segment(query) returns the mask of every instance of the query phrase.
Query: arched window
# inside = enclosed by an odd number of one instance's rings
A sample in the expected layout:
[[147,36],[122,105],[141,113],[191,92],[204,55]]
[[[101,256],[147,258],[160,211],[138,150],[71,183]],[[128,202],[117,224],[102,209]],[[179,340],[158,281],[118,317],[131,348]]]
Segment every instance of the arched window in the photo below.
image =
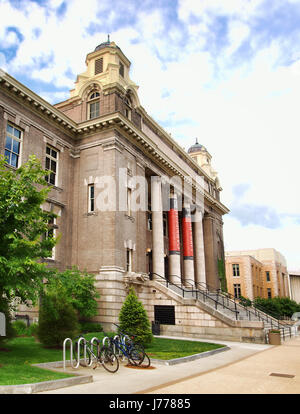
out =
[[100,96],[99,92],[95,91],[93,91],[90,95],[88,101],[88,117],[89,119],[93,119],[99,117],[100,113],[100,99],[99,101]]
[[129,95],[126,95],[124,99],[125,107],[125,116],[129,119],[131,120],[131,118],[132,104],[131,99]]

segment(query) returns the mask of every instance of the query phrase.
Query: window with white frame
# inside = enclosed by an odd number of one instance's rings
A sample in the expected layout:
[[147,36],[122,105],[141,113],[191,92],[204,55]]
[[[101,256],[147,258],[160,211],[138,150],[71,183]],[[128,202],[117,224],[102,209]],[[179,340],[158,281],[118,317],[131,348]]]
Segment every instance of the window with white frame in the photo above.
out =
[[235,284],[233,285],[234,289],[234,297],[236,298],[240,298],[241,294],[241,285],[239,284]]
[[88,110],[88,115],[89,119],[93,119],[99,117],[100,113],[100,99],[99,101],[100,96],[99,92],[92,92],[90,96],[89,95]]
[[236,277],[240,276],[240,271],[239,264],[232,264],[233,276]]
[[57,185],[58,162],[58,151],[51,147],[47,145],[46,148],[45,168],[48,172],[48,174],[45,178],[48,183],[53,185]]
[[94,184],[90,184],[88,187],[88,211],[90,212],[94,212],[95,210],[95,186]]
[[5,160],[7,164],[13,167],[18,168],[20,165],[21,148],[22,138],[22,131],[19,129],[9,124],[7,124],[6,136],[5,147]]

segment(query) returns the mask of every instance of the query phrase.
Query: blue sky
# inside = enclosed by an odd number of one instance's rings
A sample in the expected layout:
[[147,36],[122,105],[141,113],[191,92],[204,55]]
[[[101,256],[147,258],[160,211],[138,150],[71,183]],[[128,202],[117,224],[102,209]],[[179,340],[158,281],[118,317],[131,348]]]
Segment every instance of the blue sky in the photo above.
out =
[[299,157],[300,151],[299,137],[300,133],[299,111],[300,93],[300,0],[158,0],[154,1],[122,0],[67,0],[0,0],[0,67],[50,102],[55,103],[68,98],[77,74],[85,71],[85,56],[107,38],[108,33],[131,61],[131,79],[139,85],[139,96],[141,104],[151,116],[163,126],[181,146],[187,149],[198,139],[211,152],[213,165],[218,172],[223,189],[221,199],[232,211],[224,217],[225,250],[237,250],[273,247],[285,255],[289,269],[300,269],[299,241],[300,237]]

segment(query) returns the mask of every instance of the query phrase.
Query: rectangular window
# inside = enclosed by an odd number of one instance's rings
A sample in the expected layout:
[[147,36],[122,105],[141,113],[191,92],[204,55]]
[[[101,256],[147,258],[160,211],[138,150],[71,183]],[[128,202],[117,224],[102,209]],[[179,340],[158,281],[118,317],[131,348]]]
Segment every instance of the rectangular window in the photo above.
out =
[[89,119],[93,119],[99,117],[100,111],[100,106],[99,101],[88,104],[90,105],[89,106]]
[[271,288],[268,288],[267,291],[267,296],[268,298],[272,298]]
[[131,216],[131,202],[132,192],[131,188],[128,187],[127,190],[127,215],[130,216]]
[[7,124],[6,138],[5,147],[5,159],[6,163],[16,168],[18,168],[20,164],[21,145],[22,139],[22,134],[21,130],[18,129],[9,124]]
[[171,325],[175,325],[175,307],[170,305],[154,305],[154,319],[161,324]]
[[[45,234],[45,238],[54,238],[55,236],[56,231],[55,229],[57,228],[56,223],[56,219],[54,218],[50,218],[48,222],[48,229],[46,233]],[[55,247],[53,247],[52,250],[51,255],[47,258],[54,260],[55,258]]]
[[266,271],[266,281],[269,282],[270,282],[270,272],[268,271]]
[[233,276],[240,276],[240,273],[239,264],[233,264],[232,266],[233,272]]
[[152,231],[152,213],[149,211],[147,211],[147,229],[150,231]]
[[103,72],[103,58],[99,58],[101,59],[96,59],[95,62],[95,75]]
[[132,250],[130,249],[126,249],[126,270],[127,272],[131,272],[132,270]]
[[89,198],[88,205],[88,211],[90,212],[94,212],[95,210],[95,188],[94,184],[92,184],[88,186],[88,200]]
[[57,151],[52,148],[48,146],[46,148],[45,169],[50,172],[49,173],[45,178],[48,183],[54,185],[56,185],[57,181],[57,177],[58,157],[58,151]]
[[241,294],[241,285],[239,284],[235,284],[233,285],[234,287],[234,297],[236,298],[240,298]]
[[119,70],[119,74],[123,77],[124,77],[124,66],[122,62],[120,62]]

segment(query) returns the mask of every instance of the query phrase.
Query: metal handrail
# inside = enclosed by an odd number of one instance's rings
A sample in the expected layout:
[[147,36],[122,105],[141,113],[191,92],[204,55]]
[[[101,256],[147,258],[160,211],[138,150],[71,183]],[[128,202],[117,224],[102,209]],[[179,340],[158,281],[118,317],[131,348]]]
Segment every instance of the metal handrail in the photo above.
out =
[[[155,275],[163,279],[167,287],[169,285],[173,285],[181,289],[183,298],[186,292],[188,292],[196,295],[196,300],[200,294],[204,301],[208,299],[215,302],[215,310],[220,305],[224,308],[234,312],[237,320],[239,312],[238,308],[242,308],[246,313],[250,321],[252,315],[256,317],[260,320],[271,324],[271,328],[273,329],[273,324],[277,329],[281,330],[283,338],[285,338],[285,329],[289,329],[290,338],[292,335],[291,327],[280,323],[279,320],[265,313],[256,307],[252,305],[250,309],[239,301],[239,300],[229,293],[217,288],[211,286],[204,282],[196,282],[191,279],[183,279],[177,275],[170,275],[169,278],[177,278],[181,281],[177,284],[172,282],[161,275],[160,275],[152,271],[151,276]],[[212,298],[209,294],[214,293],[216,294],[216,299]],[[230,302],[234,304],[234,309],[229,307]],[[225,303],[227,300],[227,306]]]
[[[191,284],[190,283],[191,287],[190,289],[186,289],[186,285],[184,288],[182,285],[182,281],[180,277],[175,275],[171,275],[174,277],[178,277],[181,281],[180,285],[177,284],[169,281],[165,277],[158,274],[152,271],[151,276],[155,275],[162,279],[163,279],[166,284],[166,288],[170,285],[176,286],[178,288],[182,291],[182,297],[186,296],[185,295],[185,292],[189,293],[193,293],[192,294],[193,297],[195,292],[196,300],[200,294],[204,299],[204,303],[206,298],[215,302],[215,309],[219,308],[218,307],[219,302],[209,296],[209,294],[204,291],[196,289],[193,288],[195,287]],[[223,308],[225,308],[234,313],[237,321],[238,317],[239,311],[235,309],[235,310],[232,309],[223,304]]]

